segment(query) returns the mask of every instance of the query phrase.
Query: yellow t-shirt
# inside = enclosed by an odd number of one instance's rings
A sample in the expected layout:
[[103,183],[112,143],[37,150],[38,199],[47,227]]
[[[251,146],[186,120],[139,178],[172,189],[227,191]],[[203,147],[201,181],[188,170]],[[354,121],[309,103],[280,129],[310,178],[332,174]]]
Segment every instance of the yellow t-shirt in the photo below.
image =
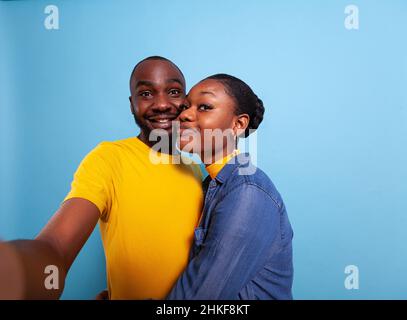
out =
[[[193,234],[201,212],[203,197],[201,185],[201,174],[198,165],[172,164],[155,164],[150,158],[150,148],[137,138],[134,137],[113,142],[102,142],[84,158],[75,174],[70,191],[65,200],[75,197],[87,199],[96,205],[101,213],[99,223],[105,253],[109,294],[111,299],[164,299],[179,276],[187,265],[189,252],[193,239]],[[174,157],[166,155],[170,161]]]

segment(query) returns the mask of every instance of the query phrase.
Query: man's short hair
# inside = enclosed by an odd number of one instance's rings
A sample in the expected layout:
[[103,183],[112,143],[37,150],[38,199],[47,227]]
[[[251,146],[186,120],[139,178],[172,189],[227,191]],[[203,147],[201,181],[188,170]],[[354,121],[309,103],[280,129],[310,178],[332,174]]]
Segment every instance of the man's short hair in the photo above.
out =
[[160,60],[168,62],[175,66],[185,80],[185,78],[183,73],[180,69],[175,63],[168,59],[164,57],[160,56],[149,56],[138,62],[133,69],[133,70],[131,74],[129,84],[130,88],[130,92],[132,92],[132,81],[136,70],[139,65],[144,62],[150,60]]

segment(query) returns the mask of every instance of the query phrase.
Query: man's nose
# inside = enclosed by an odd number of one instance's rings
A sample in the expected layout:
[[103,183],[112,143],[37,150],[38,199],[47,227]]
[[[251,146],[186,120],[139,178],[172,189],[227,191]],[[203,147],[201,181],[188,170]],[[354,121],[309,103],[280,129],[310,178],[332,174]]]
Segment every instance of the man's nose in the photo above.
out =
[[171,108],[171,105],[167,97],[163,95],[158,95],[156,98],[153,109],[154,108],[157,111],[163,112],[166,111]]

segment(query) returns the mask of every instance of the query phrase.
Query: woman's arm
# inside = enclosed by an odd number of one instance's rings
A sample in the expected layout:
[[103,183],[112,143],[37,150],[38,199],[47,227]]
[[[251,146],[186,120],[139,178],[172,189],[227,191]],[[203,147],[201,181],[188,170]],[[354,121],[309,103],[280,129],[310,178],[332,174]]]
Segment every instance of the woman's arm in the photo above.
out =
[[172,299],[237,299],[239,292],[256,273],[273,251],[277,250],[280,234],[280,208],[267,193],[255,185],[243,184],[225,196],[212,213],[211,221],[205,239],[199,252],[189,263],[186,269],[178,280],[167,298]]

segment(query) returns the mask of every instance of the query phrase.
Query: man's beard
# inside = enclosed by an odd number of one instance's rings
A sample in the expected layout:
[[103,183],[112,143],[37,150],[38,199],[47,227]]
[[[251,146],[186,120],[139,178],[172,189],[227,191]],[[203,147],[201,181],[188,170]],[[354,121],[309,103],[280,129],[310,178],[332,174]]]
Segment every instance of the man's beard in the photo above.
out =
[[[133,114],[134,119],[136,124],[140,129],[140,134],[142,134],[148,143],[149,146],[151,147],[160,141],[161,140],[154,139],[154,133],[152,136],[153,140],[150,140],[152,129],[146,125],[146,124],[141,121]],[[168,152],[171,153],[176,150],[175,146],[176,142],[172,140],[173,134],[172,130],[169,131],[167,131],[169,139],[169,145]]]
[[143,122],[139,121],[137,117],[133,114],[134,119],[136,124],[140,129],[140,132],[144,134],[142,135],[146,135],[147,140],[150,134],[151,130],[147,125],[146,126]]

